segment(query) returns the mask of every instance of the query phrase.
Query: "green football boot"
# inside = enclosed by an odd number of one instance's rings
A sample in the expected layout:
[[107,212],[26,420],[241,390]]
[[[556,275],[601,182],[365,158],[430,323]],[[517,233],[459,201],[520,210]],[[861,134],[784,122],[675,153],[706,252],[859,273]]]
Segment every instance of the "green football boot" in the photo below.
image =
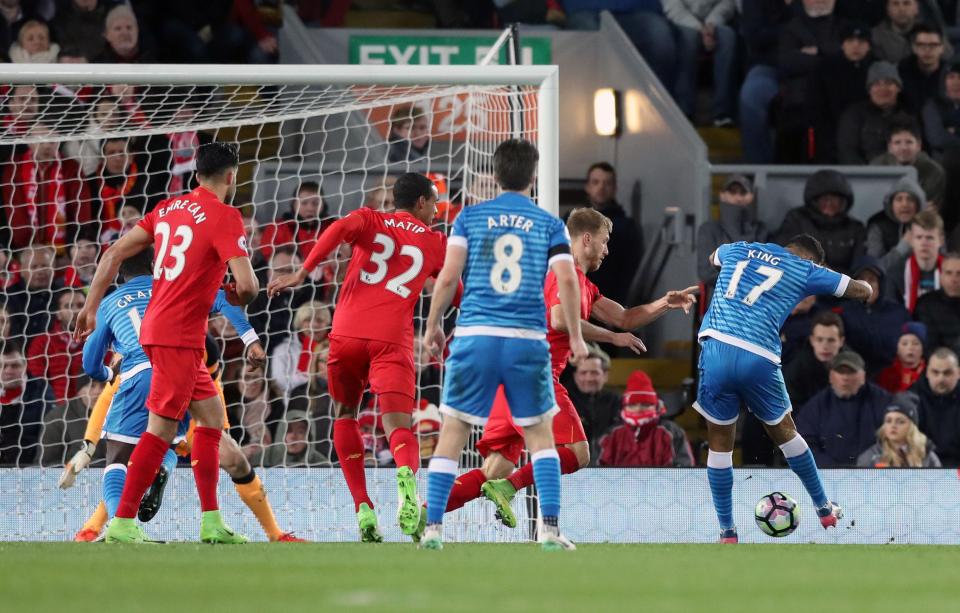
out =
[[156,541],[149,538],[144,532],[141,526],[132,518],[124,518],[114,517],[109,524],[104,539],[106,543],[160,544],[162,541]]
[[410,536],[414,543],[418,543],[419,544],[423,536],[426,526],[427,513],[425,507],[421,507],[420,514],[420,519],[416,531],[412,534]]
[[517,524],[516,518],[510,504],[517,491],[508,479],[498,479],[496,480],[486,481],[481,487],[481,492],[485,497],[496,505],[496,517],[501,521],[503,525],[509,528],[515,528]]
[[397,520],[403,534],[412,536],[417,530],[420,523],[421,507],[418,500],[416,488],[416,478],[411,468],[404,466],[397,469],[396,473],[398,500]]
[[219,510],[202,512],[200,539],[202,543],[215,544],[244,544],[248,542],[248,538],[235,532],[224,522]]
[[366,503],[361,503],[357,513],[361,542],[379,543],[383,542],[383,537],[378,528],[377,516],[372,508]]

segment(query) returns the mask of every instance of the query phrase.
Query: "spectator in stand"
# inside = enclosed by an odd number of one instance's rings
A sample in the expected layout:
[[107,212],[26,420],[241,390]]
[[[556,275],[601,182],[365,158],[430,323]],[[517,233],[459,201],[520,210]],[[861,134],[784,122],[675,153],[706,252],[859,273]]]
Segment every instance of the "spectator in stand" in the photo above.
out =
[[143,166],[143,161],[130,154],[130,142],[128,138],[111,138],[104,139],[102,147],[102,161],[90,183],[90,190],[94,204],[95,216],[99,221],[102,232],[120,231],[123,226],[120,216],[120,212],[124,206],[130,206],[141,212],[149,210],[167,194],[155,194],[152,198],[148,198],[149,184],[150,180]]
[[872,35],[874,46],[874,52],[878,59],[896,64],[911,54],[909,35],[918,24],[919,10],[918,0],[886,0],[886,16],[884,20],[873,28]]
[[874,384],[866,381],[864,362],[860,356],[852,351],[846,350],[839,353],[830,364],[829,377],[829,387],[817,393],[801,409],[796,419],[798,432],[808,443],[818,466],[829,467],[856,466],[858,457],[876,441],[876,430],[883,422],[885,410],[892,398],[887,392]]
[[51,387],[57,402],[63,403],[76,395],[76,383],[82,372],[82,343],[74,340],[72,334],[72,326],[85,302],[85,293],[68,288],[59,291],[55,297],[55,318],[47,332],[33,337],[30,341],[27,349],[28,371],[29,375],[47,381]]
[[899,301],[912,314],[915,309],[918,298],[929,292],[940,289],[940,268],[942,260],[940,249],[943,244],[943,221],[934,210],[926,209],[916,215],[907,234],[910,250],[905,254],[891,259],[887,267],[887,291],[890,298]]
[[36,379],[28,379],[26,375],[26,361],[17,343],[6,343],[0,349],[0,465],[9,466],[24,466],[34,463],[38,453],[43,417],[54,404],[52,392],[45,381]]
[[748,71],[739,93],[739,120],[745,162],[752,164],[771,164],[774,159],[774,147],[770,115],[773,102],[779,94],[778,65],[778,49],[780,33],[792,16],[792,0],[742,0],[740,23],[740,34],[746,46]]
[[583,360],[576,365],[572,385],[568,383],[564,384],[578,412],[591,448],[591,458],[599,458],[599,440],[615,423],[620,410],[620,396],[615,392],[605,388],[609,375],[609,358],[603,353],[595,349]]
[[924,24],[918,24],[911,33],[911,45],[913,53],[899,62],[898,72],[903,82],[903,99],[914,113],[920,113],[927,101],[936,98],[941,88],[945,66],[945,44],[942,32],[937,28]]
[[781,341],[781,362],[785,364],[791,361],[798,351],[808,344],[814,318],[821,309],[817,304],[817,296],[812,295],[806,297],[797,304],[781,327],[780,335]]
[[871,165],[899,166],[912,166],[917,169],[918,178],[929,203],[935,207],[941,206],[944,200],[946,185],[946,176],[942,167],[922,150],[921,132],[920,127],[914,119],[908,116],[898,116],[891,119],[889,124],[887,152],[871,160]]
[[878,385],[892,394],[895,394],[906,391],[922,376],[926,364],[924,358],[924,347],[927,343],[926,325],[918,322],[909,322],[903,325],[898,342],[896,357],[892,364],[879,373],[876,381]]
[[240,207],[244,226],[245,235],[247,238],[248,249],[251,254],[251,263],[254,270],[259,273],[265,270],[268,265],[267,261],[261,250],[262,240],[263,233],[259,223],[255,217],[255,211],[253,205]]
[[135,207],[130,205],[124,205],[120,211],[120,227],[118,230],[112,229],[108,229],[102,232],[100,239],[101,244],[108,246],[124,235],[135,227],[143,217],[143,213]]
[[735,107],[735,92],[734,73],[738,44],[736,31],[728,25],[737,10],[734,0],[663,0],[664,13],[674,26],[678,48],[676,77],[674,89],[675,98],[682,111],[693,121],[697,105],[697,83],[699,56],[704,52],[712,54],[714,91],[712,109],[712,120],[715,127],[732,126]]
[[[156,177],[156,185],[150,190],[172,195],[177,195],[195,188],[198,184],[194,175],[198,147],[213,142],[213,137],[208,131],[188,130],[149,136],[143,148],[147,155],[146,168],[152,178]],[[199,111],[211,101],[215,94],[214,89],[207,86],[176,86],[171,88],[165,96],[163,106],[156,110],[155,121],[175,126],[190,126],[195,120]]]
[[934,451],[932,442],[920,430],[917,425],[919,418],[917,406],[917,398],[913,393],[895,395],[886,408],[883,423],[876,433],[877,443],[862,453],[857,460],[857,465],[861,467],[882,468],[941,468],[941,461]]
[[316,363],[328,345],[327,337],[331,326],[331,315],[329,309],[319,302],[310,301],[297,308],[293,322],[297,334],[277,344],[272,353],[270,363],[270,379],[282,395],[289,400],[294,390],[308,383],[316,373]]
[[237,397],[240,404],[239,411],[239,420],[244,432],[243,444],[241,450],[251,463],[255,463],[255,459],[261,458],[264,452],[271,444],[273,440],[267,422],[270,414],[269,387],[264,371],[260,368],[245,370],[237,383]]
[[[5,113],[2,119],[3,128],[9,133],[20,135],[25,135],[35,125],[40,114],[41,102],[41,94],[47,92],[33,85],[19,85],[11,88],[7,95]],[[4,153],[4,161],[10,156]]]
[[[0,189],[2,214],[6,221],[6,231],[9,245],[17,249],[36,243],[49,244],[62,248],[72,242],[77,232],[92,220],[89,194],[76,162],[60,155],[58,142],[45,140],[29,144],[14,156],[13,160],[3,168]],[[45,138],[53,135],[49,128],[39,124],[30,130],[31,137]]]
[[60,0],[56,15],[51,23],[57,39],[65,49],[77,50],[78,54],[88,59],[96,58],[103,51],[105,43],[103,36],[106,12],[105,3],[98,0]]
[[798,233],[807,233],[817,238],[822,245],[826,255],[825,265],[839,272],[849,271],[855,258],[864,252],[866,232],[863,223],[849,216],[854,200],[853,190],[845,177],[835,170],[820,170],[809,177],[804,188],[804,206],[793,208],[787,213],[774,241],[782,245]]
[[88,287],[91,282],[96,270],[99,251],[99,243],[86,236],[79,236],[75,242],[69,248],[70,265],[65,269],[63,282],[66,287],[81,289]]
[[834,14],[835,0],[802,0],[802,8],[782,30],[779,45],[779,68],[781,91],[780,119],[777,128],[776,160],[782,163],[802,163],[810,160],[813,146],[809,139],[809,133],[816,120],[815,111],[817,107],[813,78],[819,69],[823,58],[841,52],[841,22]]
[[919,416],[918,426],[933,442],[944,467],[953,468],[960,466],[960,385],[960,367],[956,353],[946,347],[941,347],[932,353],[928,362],[926,373],[910,390],[919,396],[918,410]]
[[846,301],[841,304],[840,313],[844,325],[845,343],[864,358],[868,375],[872,378],[881,370],[889,365],[896,356],[900,329],[911,317],[902,304],[889,299],[884,293],[885,279],[884,267],[877,259],[869,256],[863,256],[854,263],[854,278],[867,282],[872,287],[872,295],[866,302]]
[[199,5],[189,0],[171,0],[164,3],[164,10],[161,18],[160,33],[165,43],[164,54],[165,60],[175,63],[276,63],[278,47],[277,39],[261,20],[253,0],[212,0]]
[[895,65],[885,62],[874,62],[868,70],[867,83],[868,99],[853,104],[844,111],[837,126],[837,153],[839,164],[864,165],[877,156],[886,152],[889,133],[888,122],[896,114],[906,112],[907,108],[900,96],[903,86]]
[[628,217],[624,209],[616,200],[617,178],[615,168],[606,162],[598,162],[591,165],[588,169],[585,188],[589,206],[608,217],[613,225],[608,246],[609,255],[605,259],[605,265],[586,276],[597,285],[602,295],[622,304],[626,304],[628,300],[627,292],[636,273],[643,253],[643,237],[634,220]]
[[[124,117],[117,98],[107,93],[102,93],[96,97],[89,110],[85,134],[94,134],[112,131],[119,128],[124,121]],[[94,137],[78,141],[68,141],[63,144],[63,151],[66,156],[76,161],[80,164],[83,176],[88,177],[94,174],[100,166],[102,161],[103,139]]]
[[943,82],[937,96],[927,101],[922,110],[922,121],[924,128],[925,141],[937,159],[940,159],[948,145],[952,144],[955,148],[960,147],[960,63],[948,64],[943,73]]
[[397,178],[393,176],[388,176],[383,179],[376,182],[367,192],[364,206],[373,210],[385,212],[392,212],[395,208],[393,192],[393,185]]
[[421,106],[403,105],[392,111],[390,118],[390,127],[388,137],[389,148],[388,153],[388,162],[394,163],[419,160],[429,157],[430,137],[431,128],[429,115]]
[[50,39],[50,32],[48,24],[38,19],[27,19],[20,27],[16,41],[10,46],[9,55],[12,63],[56,63],[60,52],[60,46],[56,43],[52,43]]
[[51,246],[38,245],[29,247],[19,252],[18,256],[20,265],[20,280],[6,288],[6,306],[11,316],[13,336],[23,336],[29,338],[46,332],[52,322],[52,314],[53,292],[63,287],[61,280],[54,277],[53,267],[55,251]]
[[[263,332],[264,347],[268,351],[286,338],[290,333],[291,313],[313,299],[317,289],[311,285],[307,285],[291,292],[283,292],[271,298],[262,291],[248,307],[249,318],[254,328]],[[300,259],[295,252],[293,247],[288,245],[277,248],[270,260],[269,268],[265,273],[259,272],[261,286],[265,287],[268,282],[277,276],[291,273],[300,266]]]
[[263,465],[269,467],[277,466],[292,467],[330,466],[330,462],[328,458],[317,451],[310,442],[311,418],[306,408],[308,404],[306,398],[302,398],[287,410],[283,422],[278,429],[277,436],[277,442],[269,446],[264,456]]
[[841,49],[840,53],[824,57],[819,70],[814,74],[815,86],[815,97],[818,106],[815,129],[816,147],[814,158],[825,163],[835,163],[837,158],[836,145],[836,126],[843,112],[851,105],[867,98],[866,87],[867,72],[873,60],[871,53],[869,27],[860,23],[850,23],[841,30]]
[[960,352],[960,254],[953,251],[944,255],[940,267],[940,289],[929,292],[918,299],[914,314],[916,319],[927,326],[928,338],[927,348],[947,347]]
[[0,0],[0,54],[4,62],[8,60],[7,52],[14,41],[14,26],[20,22],[24,16],[20,0]]
[[299,184],[291,203],[291,211],[283,215],[281,220],[264,228],[261,250],[265,257],[270,257],[277,246],[287,245],[295,247],[301,259],[305,260],[321,234],[336,218],[329,216],[320,186],[317,182],[305,181]]
[[796,357],[783,368],[783,375],[793,409],[798,411],[815,395],[829,384],[829,365],[842,349],[845,343],[843,322],[835,312],[825,310],[818,313],[814,318],[808,344],[797,353]]
[[[58,404],[44,416],[43,423],[41,465],[47,467],[64,465],[79,449],[79,445],[83,442],[89,414],[105,385],[82,374],[77,381],[77,394],[66,401]],[[99,450],[94,459],[104,458],[105,446],[100,446]]]
[[[767,242],[769,234],[764,223],[758,220],[755,202],[756,195],[751,181],[745,175],[733,175],[727,179],[720,190],[718,206],[719,214],[718,220],[705,221],[700,227],[697,234],[697,265],[699,277],[711,293],[719,273],[718,269],[709,262],[709,257],[720,245],[737,241],[758,242]],[[704,296],[703,301],[708,303],[708,297]]]
[[101,63],[154,63],[158,60],[153,49],[146,44],[141,35],[137,17],[129,5],[119,4],[110,10],[105,17],[103,34],[106,44],[103,50],[93,61]]
[[927,204],[927,197],[920,185],[910,177],[902,177],[886,195],[883,201],[883,210],[869,218],[867,225],[866,254],[878,259],[885,265],[888,254],[894,253],[890,257],[895,257],[897,246],[903,244],[902,251],[906,252],[909,248],[905,238],[914,217]]
[[0,346],[4,345],[9,342],[16,342],[12,333],[12,324],[10,315],[8,312],[4,303],[0,300]]
[[[662,416],[667,411],[658,396],[648,375],[642,371],[634,371],[629,377],[623,397],[623,407],[620,414],[623,424],[615,428],[600,440],[601,451],[598,465],[610,467],[664,467],[693,465],[693,454],[681,428],[679,435],[683,438],[677,442],[674,438],[675,430],[669,430],[662,425]],[[681,451],[679,458],[675,450],[678,444]]]

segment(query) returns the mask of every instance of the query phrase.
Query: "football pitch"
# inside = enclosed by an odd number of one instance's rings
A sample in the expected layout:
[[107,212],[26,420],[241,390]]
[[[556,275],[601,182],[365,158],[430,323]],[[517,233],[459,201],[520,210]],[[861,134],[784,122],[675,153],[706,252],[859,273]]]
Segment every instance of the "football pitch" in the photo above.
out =
[[79,544],[0,543],[0,611],[142,612],[199,611],[219,612],[274,611],[631,611],[662,612],[774,610],[778,613],[819,611],[920,612],[956,611],[960,569],[960,548],[944,546],[716,545],[584,545],[576,552],[543,553],[536,545],[448,544],[442,552],[419,551],[410,545],[308,544],[224,546],[216,547],[185,543],[150,546]]

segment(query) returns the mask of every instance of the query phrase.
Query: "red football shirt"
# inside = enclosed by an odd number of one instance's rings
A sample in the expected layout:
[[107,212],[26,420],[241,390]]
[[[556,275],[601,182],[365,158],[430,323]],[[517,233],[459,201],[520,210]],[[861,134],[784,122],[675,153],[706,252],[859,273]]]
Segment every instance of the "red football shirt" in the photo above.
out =
[[237,257],[247,257],[246,240],[241,215],[236,209],[221,202],[207,189],[199,187],[191,192],[162,202],[138,224],[154,237],[155,256],[153,292],[141,326],[140,340],[142,345],[155,345],[204,349],[208,317],[217,292],[224,280],[228,260]]
[[341,242],[351,243],[353,251],[333,318],[332,333],[344,336],[387,342],[413,348],[413,315],[418,298],[427,279],[436,276],[442,268],[446,246],[446,237],[441,233],[432,230],[408,212],[383,213],[362,207],[335,223],[322,235],[305,263],[305,269],[312,270]]
[[[547,273],[544,288],[545,301],[548,321],[547,332],[547,338],[550,349],[552,370],[554,377],[558,377],[565,367],[571,352],[568,334],[557,330],[553,328],[550,314],[553,306],[560,304],[558,286],[555,274],[552,270]],[[594,303],[602,297],[599,290],[586,276],[580,269],[576,268],[580,288],[581,304],[580,315],[582,320],[588,320]]]

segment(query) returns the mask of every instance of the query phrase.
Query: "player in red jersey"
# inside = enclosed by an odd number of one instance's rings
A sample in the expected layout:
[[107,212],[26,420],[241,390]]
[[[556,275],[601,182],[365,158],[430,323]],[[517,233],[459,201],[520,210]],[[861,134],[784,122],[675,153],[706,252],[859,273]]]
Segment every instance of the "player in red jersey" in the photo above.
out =
[[219,447],[225,411],[203,358],[209,312],[229,266],[235,281],[227,291],[228,301],[236,305],[250,303],[260,290],[246,248],[243,222],[238,211],[225,203],[234,197],[239,160],[236,144],[212,143],[201,146],[197,155],[198,189],[162,202],[104,254],[91,284],[87,301],[80,313],[75,334],[78,339],[86,338],[96,326],[96,311],[106,291],[116,277],[120,263],[153,244],[156,253],[153,271],[152,297],[140,327],[140,340],[153,368],[151,388],[146,404],[150,412],[147,429],[132,453],[127,466],[128,475],[117,511],[106,532],[106,542],[144,542],[148,540],[134,519],[145,491],[150,485],[188,407],[196,424],[191,459],[202,512],[201,541],[212,543],[243,543],[248,539],[231,531],[220,515],[216,491],[219,472]]
[[[582,331],[585,340],[608,343],[640,353],[646,350],[641,340],[629,332],[615,332],[587,322],[592,318],[624,330],[634,330],[652,322],[671,309],[682,309],[687,313],[695,302],[696,285],[680,291],[671,291],[655,302],[627,309],[602,295],[585,273],[597,270],[606,254],[613,223],[595,209],[581,208],[572,212],[567,222],[580,287]],[[476,448],[485,458],[483,466],[458,476],[446,507],[448,512],[459,508],[469,501],[484,495],[497,505],[497,515],[506,526],[513,527],[517,524],[509,503],[517,491],[533,484],[533,464],[529,463],[515,471],[525,444],[522,431],[513,421],[502,388],[497,395],[482,437]],[[556,279],[551,271],[546,278],[544,289],[549,323],[547,337],[550,348],[556,402],[560,410],[553,418],[553,432],[563,474],[569,474],[587,465],[590,461],[589,444],[579,416],[566,390],[558,380],[570,356],[569,336],[565,332]]]
[[440,272],[446,252],[446,236],[428,227],[436,212],[437,190],[429,178],[413,172],[400,176],[393,187],[396,212],[382,213],[362,207],[332,225],[321,236],[300,271],[271,280],[267,290],[270,296],[301,283],[341,242],[351,243],[353,251],[332,323],[328,368],[329,391],[336,406],[334,444],[342,471],[353,498],[363,542],[382,542],[372,501],[367,494],[364,469],[364,449],[356,414],[367,382],[379,400],[383,426],[397,465],[398,521],[404,534],[415,534],[421,517],[414,476],[420,461],[417,436],[411,431],[416,382],[413,349],[413,312],[425,282]]

